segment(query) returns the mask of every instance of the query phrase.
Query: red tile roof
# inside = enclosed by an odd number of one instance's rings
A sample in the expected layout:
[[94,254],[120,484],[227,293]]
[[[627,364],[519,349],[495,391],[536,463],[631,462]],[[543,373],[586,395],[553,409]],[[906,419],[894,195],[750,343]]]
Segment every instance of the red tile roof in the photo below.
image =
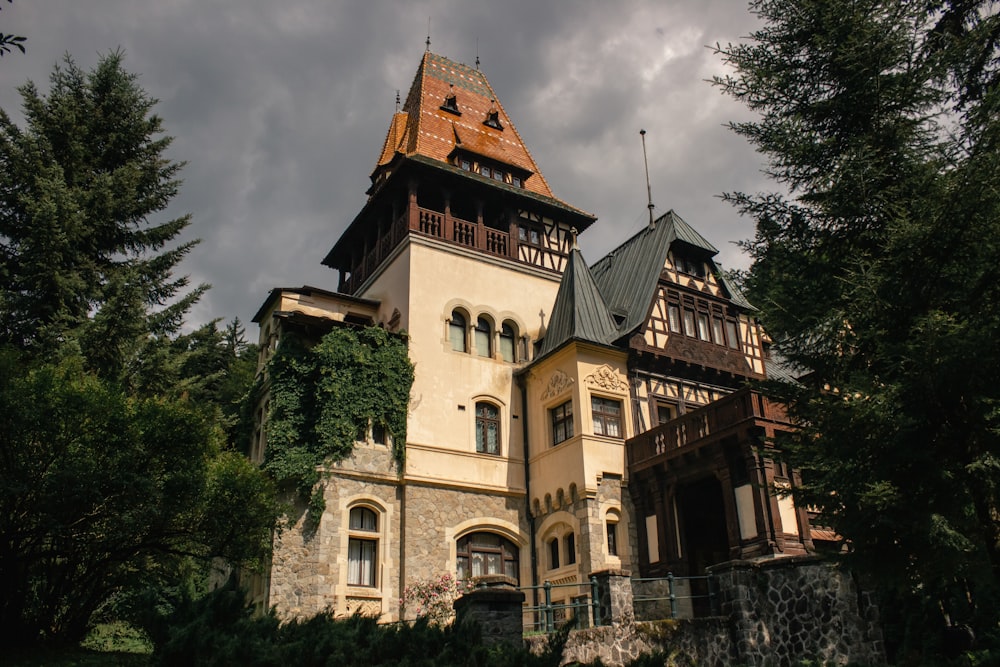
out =
[[[477,70],[430,52],[425,52],[402,110],[393,117],[376,169],[388,164],[397,154],[409,156],[420,155],[446,163],[457,148],[512,166],[529,173],[524,182],[525,189],[552,199],[556,199],[485,76]],[[441,108],[449,94],[455,94],[459,115]],[[495,111],[503,131],[483,124],[491,111]]]

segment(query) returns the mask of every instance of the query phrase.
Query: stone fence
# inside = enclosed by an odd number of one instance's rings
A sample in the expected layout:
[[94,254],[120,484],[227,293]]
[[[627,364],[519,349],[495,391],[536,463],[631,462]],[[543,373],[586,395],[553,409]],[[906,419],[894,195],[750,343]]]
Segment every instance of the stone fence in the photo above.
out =
[[[563,653],[563,664],[600,661],[608,667],[624,665],[644,654],[662,653],[666,665],[744,665],[757,667],[795,665],[800,663],[882,665],[885,661],[877,608],[869,593],[860,590],[851,575],[815,557],[794,557],[755,561],[732,561],[709,568],[720,615],[703,618],[636,622],[632,582],[627,571],[604,571],[595,573],[602,626],[571,632]],[[520,643],[523,594],[517,591],[475,590],[455,603],[459,618],[471,616],[482,624],[484,639]],[[544,636],[531,638],[532,645],[540,645]]]

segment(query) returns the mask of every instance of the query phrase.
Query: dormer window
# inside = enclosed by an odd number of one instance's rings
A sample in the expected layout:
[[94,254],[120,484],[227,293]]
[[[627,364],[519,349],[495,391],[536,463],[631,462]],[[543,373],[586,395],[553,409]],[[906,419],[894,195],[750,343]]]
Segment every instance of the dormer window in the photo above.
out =
[[495,103],[491,103],[491,106],[483,123],[485,125],[501,131],[504,129],[499,119],[498,111],[496,108]]
[[440,108],[440,109],[456,115],[461,115],[457,102],[457,98],[452,86],[444,101]]

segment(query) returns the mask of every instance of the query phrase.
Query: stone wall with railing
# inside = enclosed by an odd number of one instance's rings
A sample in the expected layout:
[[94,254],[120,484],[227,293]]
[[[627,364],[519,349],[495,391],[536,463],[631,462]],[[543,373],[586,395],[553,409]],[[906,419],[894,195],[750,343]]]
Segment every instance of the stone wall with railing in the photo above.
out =
[[[634,584],[626,571],[607,571],[595,573],[600,626],[571,632],[564,649],[562,664],[601,662],[608,667],[624,665],[644,654],[663,654],[664,665],[795,665],[803,663],[881,665],[885,660],[877,608],[868,592],[861,591],[851,575],[816,557],[791,557],[755,561],[733,561],[709,568],[714,598],[713,616],[642,621],[636,619]],[[544,636],[525,640],[538,649],[544,645]]]

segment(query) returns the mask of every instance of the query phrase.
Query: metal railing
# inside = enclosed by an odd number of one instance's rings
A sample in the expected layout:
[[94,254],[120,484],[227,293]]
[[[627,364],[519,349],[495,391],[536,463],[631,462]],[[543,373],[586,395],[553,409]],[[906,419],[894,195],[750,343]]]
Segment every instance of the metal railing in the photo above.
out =
[[[576,627],[601,626],[601,621],[596,578],[592,577],[589,582],[579,583],[554,584],[548,581],[539,586],[523,586],[519,588],[525,595],[525,600],[537,602],[523,607],[525,620],[524,625],[524,633],[551,633],[569,621],[575,622]],[[559,589],[576,589],[577,595],[571,595],[567,601],[553,602],[553,590],[558,597]],[[580,593],[581,589],[588,588],[590,592]]]
[[688,618],[718,614],[715,578],[707,575],[679,577],[669,573],[666,577],[648,578],[635,578],[631,579],[633,594],[633,606],[636,620],[659,620],[665,618]]

